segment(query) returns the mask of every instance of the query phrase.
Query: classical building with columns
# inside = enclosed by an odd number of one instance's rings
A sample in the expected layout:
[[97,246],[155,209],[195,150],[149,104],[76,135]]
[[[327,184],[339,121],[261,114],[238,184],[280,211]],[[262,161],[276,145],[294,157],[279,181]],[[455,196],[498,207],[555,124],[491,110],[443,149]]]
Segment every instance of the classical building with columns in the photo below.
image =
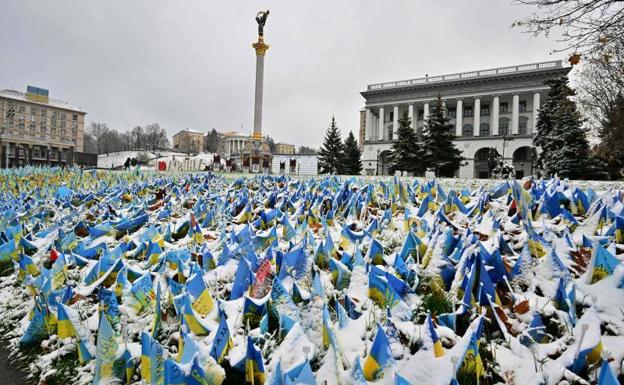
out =
[[247,143],[251,140],[249,135],[245,134],[235,131],[227,131],[222,133],[221,132],[220,149],[220,153],[224,155],[227,158],[238,156],[244,150]]
[[383,83],[371,84],[361,94],[365,99],[365,108],[360,111],[360,141],[363,136],[363,175],[387,175],[389,171],[389,156],[392,142],[397,139],[398,117],[407,110],[414,129],[421,130],[429,113],[430,103],[440,95],[445,105],[448,116],[455,127],[456,143],[467,163],[457,171],[456,176],[470,178],[487,178],[489,173],[487,160],[490,148],[496,148],[506,161],[514,164],[517,178],[533,174],[532,144],[540,103],[549,90],[546,80],[566,75],[571,70],[560,61],[550,61],[538,63],[482,70]]

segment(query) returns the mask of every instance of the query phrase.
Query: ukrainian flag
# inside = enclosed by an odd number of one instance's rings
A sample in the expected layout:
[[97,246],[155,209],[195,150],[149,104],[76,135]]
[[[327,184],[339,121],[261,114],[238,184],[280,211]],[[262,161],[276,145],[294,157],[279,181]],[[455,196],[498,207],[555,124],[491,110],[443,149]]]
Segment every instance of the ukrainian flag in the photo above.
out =
[[333,283],[337,290],[341,290],[348,287],[350,282],[351,272],[346,265],[338,261],[331,257],[329,264]]
[[475,332],[471,336],[469,343],[457,372],[460,377],[469,378],[475,378],[478,384],[479,380],[485,373],[484,365],[479,353],[477,340]]
[[220,311],[220,320],[218,329],[214,338],[212,346],[210,351],[210,355],[219,363],[224,359],[224,357],[232,346],[232,341],[226,319],[226,316],[224,312]]
[[188,292],[196,299],[192,306],[196,312],[204,316],[211,312],[214,307],[214,301],[203,279],[203,271],[201,269],[188,280],[186,284]]
[[323,309],[323,335],[322,333],[323,347],[328,348],[331,342],[332,336],[331,325],[331,321],[329,313],[327,306],[327,304],[324,304]]
[[434,325],[432,321],[431,314],[429,314],[426,319],[427,327],[433,346],[434,353],[435,357],[442,357],[444,354],[444,349],[435,329]]
[[22,281],[26,275],[36,276],[40,274],[39,269],[35,265],[32,259],[28,256],[24,254],[19,254],[19,271],[18,276]]
[[368,250],[366,256],[366,260],[373,264],[378,265],[383,264],[383,260],[384,252],[383,247],[380,242],[375,239],[372,239]]
[[572,365],[571,369],[574,373],[578,374],[587,366],[593,365],[598,362],[601,358],[603,347],[602,343],[600,340],[595,346],[584,349],[579,352]]
[[379,323],[377,326],[377,332],[369,353],[365,360],[363,370],[364,376],[367,381],[373,381],[377,379],[382,375],[384,368],[394,363],[394,359],[390,347],[388,339]]
[[392,307],[400,301],[400,297],[390,285],[386,276],[377,274],[372,269],[369,273],[369,289],[368,296],[381,308]]
[[598,385],[620,385],[617,377],[606,360],[603,360],[601,365],[600,372],[598,378]]
[[111,325],[106,317],[101,317],[97,338],[96,360],[94,380],[92,384],[101,384],[116,382],[112,379],[117,378],[114,369],[114,363],[118,358],[117,353],[118,345],[118,339]]
[[191,299],[189,293],[184,293],[182,296],[183,301],[182,304],[183,318],[192,333],[196,335],[201,336],[209,334],[209,330],[199,321],[197,316],[196,316],[191,303]]
[[57,310],[58,318],[57,328],[58,326],[57,334],[60,339],[75,337],[77,338],[78,352],[80,362],[83,364],[90,361],[94,358],[87,346],[88,340],[88,336],[84,335],[80,337],[75,326],[72,322],[72,318],[75,322],[79,322],[77,314],[73,313],[71,309],[60,303],[59,302]]
[[614,223],[615,229],[615,242],[619,244],[624,244],[624,217],[620,216],[616,216],[615,219]]
[[152,326],[152,338],[156,338],[161,321],[162,316],[161,313],[161,289],[160,282],[158,282],[157,286],[156,295],[155,308],[153,321]]
[[601,245],[596,241],[594,245],[595,250],[595,254],[593,262],[593,266],[590,266],[591,284],[597,282],[608,276],[612,275],[618,265],[620,265],[620,261]]
[[254,385],[259,384],[259,385],[264,384],[265,378],[265,373],[262,355],[260,351],[254,345],[252,338],[249,335],[247,338],[247,349],[245,361],[245,379],[247,383]]
[[187,385],[187,379],[184,371],[177,362],[170,358],[165,361],[164,372],[164,385]]

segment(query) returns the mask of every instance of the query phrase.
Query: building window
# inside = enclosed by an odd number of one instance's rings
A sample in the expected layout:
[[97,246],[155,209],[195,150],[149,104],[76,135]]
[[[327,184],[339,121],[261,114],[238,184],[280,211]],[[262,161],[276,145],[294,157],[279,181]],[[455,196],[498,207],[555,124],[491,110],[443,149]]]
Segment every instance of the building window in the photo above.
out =
[[423,120],[424,118],[424,110],[419,110],[418,113],[418,118],[419,120]]
[[527,117],[521,117],[519,118],[518,127],[518,131],[519,135],[527,135],[528,119]]
[[395,113],[391,112],[389,114],[389,121],[393,121],[394,119],[394,114]]
[[18,127],[20,130],[24,130],[25,128],[25,124],[22,122],[21,121],[18,125]]
[[499,135],[504,136],[510,135],[509,134],[509,119],[505,118],[501,118],[500,120],[499,118]]
[[486,104],[481,106],[481,116],[489,116],[490,112],[489,105]]
[[456,116],[456,109],[454,108],[449,108],[448,111],[448,117],[451,118],[455,118]]
[[506,103],[500,103],[499,109],[500,113],[508,113],[508,103],[504,102]]
[[472,107],[466,107],[463,111],[463,116],[465,117],[469,117],[473,116],[473,111]]
[[77,114],[73,114],[72,119],[73,121],[77,121],[78,120],[78,116]]
[[465,124],[463,127],[462,132],[462,136],[467,137],[472,137],[473,135],[473,126],[470,124]]
[[483,123],[480,125],[480,129],[479,132],[480,136],[490,136],[490,127],[488,123]]
[[36,130],[36,126],[34,122],[29,125],[30,130],[34,131]]
[[21,113],[25,113],[25,106],[23,105],[19,105],[18,107],[18,111]]
[[519,104],[519,112],[526,112],[527,110],[527,105],[526,101],[520,101]]

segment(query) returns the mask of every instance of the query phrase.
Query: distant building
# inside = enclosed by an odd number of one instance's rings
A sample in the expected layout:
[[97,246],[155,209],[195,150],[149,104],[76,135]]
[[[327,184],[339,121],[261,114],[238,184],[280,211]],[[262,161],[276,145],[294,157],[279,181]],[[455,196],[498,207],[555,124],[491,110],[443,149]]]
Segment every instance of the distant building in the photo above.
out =
[[86,112],[63,101],[49,98],[49,91],[45,89],[29,86],[26,93],[8,89],[0,90],[0,141],[1,145],[0,164],[2,168],[30,164],[71,165],[74,161],[74,153],[83,153],[84,141],[84,123]]
[[295,146],[291,144],[281,143],[276,143],[275,145],[274,154],[287,154],[285,155],[291,154],[295,154]]
[[546,80],[566,75],[571,70],[559,61],[537,63],[468,72],[441,76],[436,76],[368,85],[367,89],[361,93],[365,100],[365,110],[360,112],[360,141],[363,145],[363,173],[369,175],[387,175],[389,171],[389,157],[392,144],[397,138],[399,116],[407,110],[413,129],[422,130],[423,122],[427,119],[432,101],[440,95],[446,106],[448,116],[454,126],[455,144],[466,160],[466,165],[458,169],[457,176],[485,178],[489,177],[488,156],[491,147],[504,157],[505,161],[514,165],[517,178],[533,173],[533,152],[532,141],[535,133],[540,102],[549,90]]
[[181,131],[180,131],[173,136],[173,148],[178,151],[188,153],[199,154],[197,153],[203,152],[204,133],[194,130],[186,129]]
[[288,155],[284,154],[276,154],[272,156],[271,172],[272,174],[295,175],[301,175],[316,176],[318,173],[318,159],[316,154],[292,154]]
[[220,149],[220,153],[229,158],[229,157],[238,156],[244,149],[246,145],[250,140],[250,136],[236,131],[228,131],[221,133],[221,138],[219,143]]

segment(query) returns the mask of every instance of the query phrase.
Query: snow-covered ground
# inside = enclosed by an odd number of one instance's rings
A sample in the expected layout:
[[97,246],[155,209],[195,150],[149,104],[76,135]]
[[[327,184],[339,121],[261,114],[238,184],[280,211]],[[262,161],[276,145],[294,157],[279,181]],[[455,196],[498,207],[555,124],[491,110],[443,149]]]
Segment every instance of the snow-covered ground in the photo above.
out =
[[0,280],[0,332],[17,359],[30,364],[28,373],[43,382],[61,378],[66,383],[140,383],[240,383],[255,376],[254,383],[449,385],[455,378],[459,384],[499,384],[520,385],[594,383],[604,370],[600,363],[621,377],[624,357],[624,184],[611,182],[435,180],[405,178],[338,177],[296,178],[202,173],[69,172],[34,170],[1,171],[0,261],[15,268]]

